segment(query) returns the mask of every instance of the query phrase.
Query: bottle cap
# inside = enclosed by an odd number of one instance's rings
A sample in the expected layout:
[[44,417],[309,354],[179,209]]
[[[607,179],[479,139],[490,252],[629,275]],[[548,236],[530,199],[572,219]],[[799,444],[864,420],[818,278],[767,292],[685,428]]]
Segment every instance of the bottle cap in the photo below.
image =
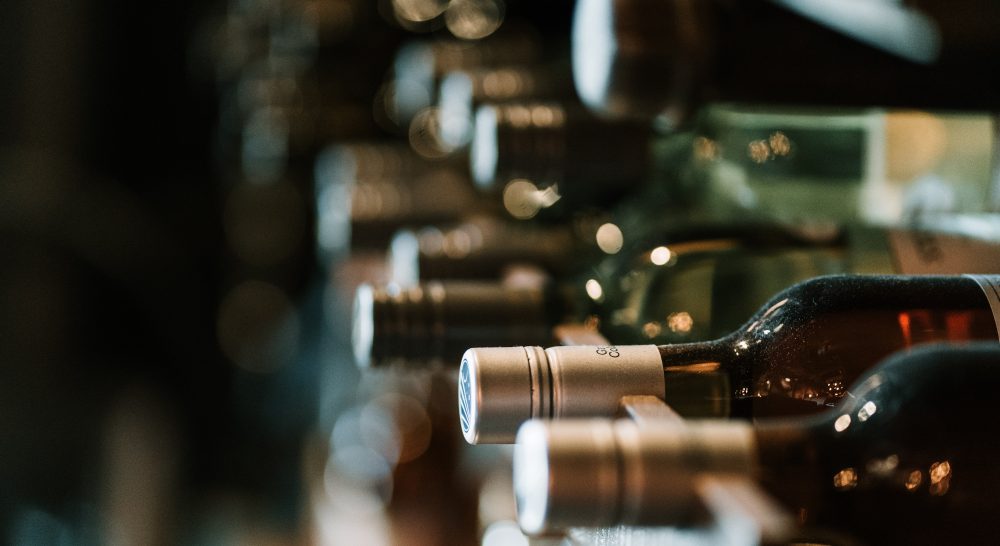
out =
[[628,420],[571,420],[556,422],[530,421],[519,429],[514,452],[514,487],[520,526],[529,534],[544,533],[566,528],[623,525],[654,526],[675,525],[691,518],[697,505],[692,485],[692,477],[702,472],[750,474],[753,470],[755,447],[754,433],[750,424],[731,421],[678,422],[668,421],[645,427]]
[[[322,259],[329,260],[342,255],[354,247],[379,246],[385,242],[398,225],[383,226],[378,224],[389,222],[400,222],[399,218],[412,209],[409,194],[415,192],[409,186],[417,186],[411,178],[429,172],[430,166],[405,146],[370,143],[330,145],[318,156],[315,169],[316,235],[317,246]],[[456,193],[463,206],[469,206],[471,191]],[[446,180],[450,188],[460,186],[459,190],[465,189],[468,180],[451,181],[452,177]]]
[[535,347],[473,348],[464,353],[460,369],[459,402],[463,433],[469,443],[511,443],[521,423],[533,418],[551,419],[569,417],[612,416],[617,412],[620,399],[626,395],[651,395],[662,399],[665,390],[664,371],[656,345],[632,346],[569,346],[544,349]]
[[653,0],[580,0],[575,7],[572,34],[572,56],[575,84],[581,99],[587,106],[607,115],[651,119],[663,114],[674,124],[681,122],[691,113],[704,68],[709,63],[712,42],[707,34],[708,3]]
[[356,290],[352,331],[356,363],[361,367],[378,367],[398,364],[427,366],[436,363],[454,364],[458,362],[463,351],[470,346],[510,344],[515,340],[528,340],[543,343],[550,339],[550,319],[543,290],[537,287],[509,288],[495,282],[455,282],[429,282],[407,287],[390,284],[379,286],[363,285]]
[[455,149],[466,146],[472,138],[472,119],[477,107],[485,103],[498,103],[529,99],[566,99],[574,97],[568,63],[553,65],[513,65],[500,67],[459,70],[447,74],[441,81],[438,100],[439,106],[438,115],[441,131],[440,138],[445,146]]
[[452,40],[416,41],[405,44],[398,50],[393,65],[395,85],[391,106],[396,122],[405,127],[422,110],[431,106],[434,101],[439,78],[452,71],[481,66],[495,66],[514,63],[528,63],[537,60],[541,49],[535,36],[520,29],[513,29],[506,32],[498,32],[485,39],[476,41]]
[[492,210],[496,205],[475,191],[465,174],[447,166],[435,166],[425,161],[413,158],[411,153],[397,154],[393,147],[372,145],[333,146],[318,158],[316,169],[316,231],[317,245],[323,258],[328,259],[355,248],[385,248],[395,231],[405,225],[415,225],[454,220],[465,215]]
[[527,179],[540,188],[558,185],[559,194],[571,199],[576,195],[601,194],[616,188],[618,192],[640,181],[648,172],[650,135],[648,124],[629,121],[599,119],[579,107],[552,102],[525,102],[521,103],[487,104],[479,107],[475,113],[470,162],[474,182],[483,189],[500,189],[513,179]]

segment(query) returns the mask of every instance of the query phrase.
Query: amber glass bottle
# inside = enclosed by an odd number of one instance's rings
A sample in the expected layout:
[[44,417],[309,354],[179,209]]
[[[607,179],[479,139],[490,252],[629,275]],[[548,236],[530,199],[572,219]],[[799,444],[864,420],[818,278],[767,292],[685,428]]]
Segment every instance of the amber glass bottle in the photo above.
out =
[[459,395],[465,437],[471,442],[510,442],[518,425],[531,418],[555,418],[614,414],[623,395],[650,395],[662,398],[685,416],[741,416],[784,415],[817,412],[840,401],[850,383],[888,354],[927,342],[997,340],[997,288],[1000,276],[865,276],[841,275],[815,278],[798,284],[772,298],[745,324],[723,338],[711,341],[663,345],[541,347],[477,348],[466,351],[461,365]]
[[[515,460],[515,483],[522,526],[530,532],[570,525],[673,525],[691,517],[695,503],[692,475],[722,472],[744,476],[755,480],[795,515],[801,527],[796,538],[844,543],[846,535],[870,544],[910,544],[981,543],[990,541],[998,508],[992,497],[1000,483],[1000,471],[994,463],[1000,451],[1000,439],[987,432],[995,428],[994,398],[1000,375],[1000,346],[993,342],[963,347],[935,346],[895,355],[863,375],[849,387],[850,395],[834,408],[818,416],[741,422],[710,420],[639,425],[634,422],[597,420],[546,423],[537,421],[523,427],[518,436]],[[566,494],[580,489],[578,483],[601,483],[600,501],[578,511],[568,511],[569,505],[586,506],[586,501]],[[604,471],[602,480],[588,480]]]

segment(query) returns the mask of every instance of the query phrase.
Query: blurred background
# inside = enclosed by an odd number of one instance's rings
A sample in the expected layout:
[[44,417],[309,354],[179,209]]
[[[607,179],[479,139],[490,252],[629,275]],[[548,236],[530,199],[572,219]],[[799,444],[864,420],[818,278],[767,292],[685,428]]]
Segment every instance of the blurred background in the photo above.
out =
[[[697,135],[685,131],[696,107],[721,101],[939,107],[962,110],[1000,105],[980,79],[992,70],[942,48],[944,79],[895,65],[891,43],[871,51],[838,36],[817,60],[789,53],[715,80],[688,66],[710,52],[740,50],[758,60],[792,42],[756,40],[783,26],[812,37],[815,24],[769,15],[780,2],[757,2],[763,11],[722,9],[733,21],[768,22],[756,34],[722,24],[714,42],[697,33],[673,42],[657,24],[676,14],[648,2],[624,2],[617,32],[574,19],[573,0],[228,0],[167,2],[11,0],[0,21],[0,403],[0,544],[163,544],[529,544],[514,521],[508,448],[464,445],[459,427],[454,368],[463,348],[484,344],[542,344],[601,334],[621,343],[706,339],[730,330],[776,290],[814,274],[864,269],[843,263],[845,217],[884,227],[928,208],[994,207],[994,126],[990,116],[902,119],[903,148],[886,165],[872,166],[850,135],[814,137],[834,151],[781,164],[824,120],[790,136],[769,131],[781,123],[722,108],[710,111]],[[821,179],[868,180],[876,167],[922,189],[904,194],[889,185],[862,187],[868,205],[831,210],[832,220],[796,208],[813,200],[816,186],[755,186],[758,176],[792,177],[803,170]],[[999,222],[984,215],[933,219],[939,229],[997,240]],[[733,164],[755,172],[745,179],[697,166],[724,158],[726,138],[750,142]],[[697,80],[708,90],[665,105],[650,98]],[[718,229],[707,225],[738,211],[764,211],[741,219],[775,225]],[[993,31],[976,27],[958,45],[985,58],[996,51],[976,39]],[[679,263],[690,273],[666,289],[658,267]],[[415,284],[434,278],[489,279],[490,286]],[[662,74],[668,46],[681,51],[681,76]],[[793,249],[749,266],[743,250]],[[911,35],[899,46],[919,57],[935,47]],[[614,80],[596,91],[589,84],[591,61]],[[735,286],[752,295],[730,305],[718,291]],[[551,327],[569,317],[584,328],[553,335]],[[692,293],[708,267],[714,272],[704,297]],[[585,111],[578,89],[589,107],[603,100],[605,120]],[[900,84],[862,79],[870,72],[898,76]],[[859,114],[847,125],[868,132],[870,118]],[[690,186],[710,187],[720,199],[705,199]],[[940,180],[957,173],[971,182],[950,186]],[[942,17],[942,44],[956,43]],[[719,66],[747,66],[720,55]],[[910,83],[935,81],[924,93]],[[614,532],[594,541],[616,544]],[[663,243],[710,240],[686,247]],[[659,179],[681,180],[668,191]]]
[[[393,169],[393,154],[411,138],[409,116],[426,115],[432,90],[419,77],[438,78],[442,68],[427,65],[430,48],[490,36],[508,19],[532,37],[512,40],[532,56],[544,32],[566,36],[571,12],[570,2],[420,2],[360,0],[248,0],[141,4],[105,0],[66,3],[14,1],[5,4],[0,22],[0,252],[0,513],[0,544],[294,544],[463,543],[476,538],[476,497],[455,453],[455,423],[426,408],[440,403],[453,413],[454,390],[428,378],[365,385],[353,361],[346,318],[356,282],[373,274],[363,255],[331,274],[337,243],[317,247],[313,172],[318,152],[333,141],[385,143],[385,158],[367,159],[367,168]],[[372,226],[373,238],[390,236],[396,226]],[[424,145],[424,164],[447,155]],[[416,60],[407,61],[399,49],[409,41]],[[454,216],[453,206],[422,221]],[[351,236],[333,227],[332,240]],[[399,79],[405,70],[415,71],[412,81]]]

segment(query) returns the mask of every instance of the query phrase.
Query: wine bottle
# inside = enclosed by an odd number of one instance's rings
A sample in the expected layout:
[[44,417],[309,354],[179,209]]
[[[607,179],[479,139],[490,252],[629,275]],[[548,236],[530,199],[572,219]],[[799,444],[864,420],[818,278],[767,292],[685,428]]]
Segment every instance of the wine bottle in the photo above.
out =
[[472,213],[491,210],[493,205],[476,193],[466,177],[448,165],[425,161],[400,146],[373,144],[332,145],[318,158],[316,166],[316,242],[321,259],[326,263],[352,249],[386,247],[395,231],[403,227],[457,219]]
[[[706,333],[725,332],[738,325],[775,291],[814,275],[852,269],[841,237],[817,242],[799,239],[785,230],[767,226],[732,225],[679,231],[664,240],[682,240],[691,235],[727,234],[731,237],[682,242],[653,252],[644,249],[635,261],[605,260],[583,277],[549,278],[537,268],[512,268],[502,280],[451,280],[366,287],[358,291],[353,315],[357,363],[378,366],[400,361],[418,368],[434,362],[456,365],[468,346],[500,346],[523,342],[525,335],[543,345],[552,342],[551,328],[565,322],[582,323],[603,331],[605,326],[624,342],[677,341],[712,338]],[[707,297],[692,289],[695,282],[709,290]],[[887,253],[879,271],[892,272]],[[629,281],[628,287],[610,282],[626,275]],[[730,294],[729,285],[745,286],[740,294]],[[609,297],[599,294],[603,282]],[[646,299],[649,304],[636,309]]]
[[839,401],[849,383],[887,354],[923,343],[941,341],[997,340],[999,276],[877,276],[837,275],[812,279],[798,284],[775,296],[742,326],[726,336],[712,341],[658,345],[477,348],[465,352],[460,367],[459,399],[463,431],[469,443],[510,443],[518,425],[529,419],[612,415],[624,395],[659,396],[684,416],[745,416],[817,412]]
[[382,286],[362,285],[356,291],[352,327],[352,344],[356,363],[361,367],[385,367],[400,363],[413,367],[426,367],[455,362],[466,348],[475,344],[512,343],[520,339],[532,339],[546,344],[552,340],[551,328],[562,312],[559,302],[551,301],[552,294],[537,286],[507,287],[499,283],[466,281],[430,282],[407,287],[390,284]]
[[805,418],[763,419],[754,423],[712,420],[637,424],[632,421],[587,420],[552,423],[533,421],[521,428],[515,449],[514,478],[521,526],[530,533],[565,526],[674,525],[691,520],[697,503],[692,485],[695,476],[701,473],[737,474],[752,478],[797,515],[804,537],[822,538],[824,531],[839,531],[871,544],[910,544],[981,543],[990,541],[998,510],[992,496],[1000,485],[1000,472],[994,462],[1000,453],[1000,440],[988,432],[995,428],[995,386],[1000,379],[1000,346],[993,342],[963,347],[933,346],[894,355],[859,378],[849,389],[850,395],[824,414]]
[[570,100],[576,98],[568,62],[552,64],[530,64],[488,68],[462,69],[448,73],[442,78],[438,92],[438,119],[442,146],[449,151],[463,149],[471,142],[473,116],[480,105],[488,103],[492,104],[528,100]]
[[[802,234],[774,226],[755,224],[691,226],[666,232],[611,255],[585,265],[595,252],[580,241],[564,247],[551,244],[562,239],[558,230],[518,235],[504,230],[490,235],[487,224],[475,223],[442,232],[429,228],[416,241],[404,232],[390,249],[392,276],[390,281],[400,286],[375,288],[380,297],[359,296],[358,302],[371,300],[371,305],[355,305],[353,321],[359,333],[369,333],[356,339],[359,362],[380,365],[391,361],[421,368],[430,362],[457,365],[468,346],[496,346],[529,342],[516,336],[524,334],[523,323],[538,325],[531,338],[543,345],[555,341],[545,332],[560,323],[585,324],[617,344],[663,344],[715,339],[733,331],[777,292],[808,278],[832,273],[907,274],[991,273],[1000,270],[1000,246],[993,242],[914,230],[851,229],[848,233],[839,232]],[[429,313],[425,298],[403,295],[437,293],[442,301],[463,301],[459,309],[475,309],[474,296],[477,290],[488,303],[474,313],[477,341],[455,334],[467,331],[470,319],[461,313],[434,313],[435,328],[415,321]],[[520,295],[525,289],[537,292],[531,299],[539,304],[526,307]],[[450,294],[453,280],[476,280],[459,284],[459,295]],[[380,356],[374,359],[364,356],[372,345]],[[421,274],[430,272],[430,281],[417,282]],[[529,251],[513,254],[528,245]]]
[[436,102],[435,94],[444,75],[457,69],[535,62],[541,55],[541,45],[536,35],[527,28],[509,32],[497,33],[487,39],[473,42],[460,40],[413,41],[405,44],[399,49],[393,64],[394,78],[391,92],[386,94],[386,107],[389,118],[405,130],[416,116]]
[[791,223],[808,221],[857,222],[884,225],[909,225],[954,213],[984,213],[997,207],[992,172],[995,149],[995,120],[990,115],[867,110],[863,111],[781,110],[716,105],[703,110],[695,127],[688,184],[698,203],[712,216],[755,215]]
[[811,104],[993,109],[1000,98],[989,82],[989,74],[996,72],[1000,42],[988,21],[1000,19],[1000,7],[993,3],[973,0],[952,3],[920,1],[879,5],[786,0],[737,2],[716,0],[696,4],[647,0],[586,0],[576,3],[573,26],[573,61],[576,89],[585,104],[611,115],[651,118],[659,116],[674,127],[686,123],[697,108],[710,101],[792,105]]
[[932,113],[908,111],[804,109],[714,104],[703,109],[691,131],[659,135],[643,128],[573,115],[554,106],[525,103],[481,107],[476,116],[471,161],[474,180],[482,186],[494,183],[503,187],[505,208],[516,217],[531,217],[561,201],[607,209],[621,197],[622,188],[639,188],[638,197],[627,202],[619,216],[637,218],[636,224],[652,225],[664,220],[663,206],[688,207],[702,217],[728,221],[738,218],[768,219],[789,223],[871,223],[881,225],[913,224],[917,220],[952,213],[985,213],[998,207],[992,172],[995,143],[993,117],[985,114]]
[[472,179],[481,189],[502,192],[505,207],[514,218],[529,218],[558,203],[566,211],[584,205],[608,207],[641,182],[646,173],[650,129],[646,123],[601,120],[577,105],[554,102],[517,102],[501,104],[485,104],[476,109],[469,159]]
[[536,225],[481,215],[467,218],[459,224],[406,229],[397,232],[390,243],[387,258],[393,281],[405,286],[414,284],[422,280],[465,279],[498,279],[510,266],[521,263],[535,265],[556,276],[568,276],[588,262],[596,260],[596,247],[587,248],[570,225]]

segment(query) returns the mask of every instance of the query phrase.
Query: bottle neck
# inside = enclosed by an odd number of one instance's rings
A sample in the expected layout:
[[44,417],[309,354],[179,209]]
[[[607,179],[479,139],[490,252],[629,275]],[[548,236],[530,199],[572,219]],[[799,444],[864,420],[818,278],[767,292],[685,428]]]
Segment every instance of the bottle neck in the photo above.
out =
[[[815,504],[817,476],[821,474],[819,459],[823,447],[816,442],[821,437],[813,431],[811,427],[803,425],[803,419],[774,419],[760,422],[755,425],[756,451],[756,471],[761,482],[767,490],[788,506],[796,508],[804,508],[811,507]],[[840,477],[846,481],[851,478],[846,474]]]
[[733,412],[731,379],[726,371],[733,365],[728,362],[730,356],[725,350],[725,342],[721,340],[658,346],[664,368],[665,384],[664,401],[673,409],[685,417],[729,417]]
[[553,322],[546,290],[540,287],[508,288],[499,283],[466,281],[425,283],[403,288],[393,285],[360,288],[355,302],[353,343],[359,365],[378,367],[398,363],[417,367],[439,362],[451,366],[457,365],[463,352],[469,347],[482,346],[491,347],[512,345],[518,342],[548,343]]
[[658,346],[665,372],[697,372],[721,369],[733,359],[727,350],[725,339],[686,343],[671,344]]
[[[847,385],[888,355],[923,343],[996,340],[998,328],[994,309],[1000,310],[1000,301],[995,296],[1000,277],[986,275],[966,278],[926,276],[904,277],[848,276],[823,277],[803,283],[776,296],[744,324],[725,337],[714,341],[657,346],[668,382],[673,374],[713,374],[715,387],[731,397],[730,414],[749,418],[770,415],[801,415],[817,413],[845,396]],[[703,388],[700,396],[716,396]],[[698,412],[693,415],[717,415]]]
[[510,264],[534,264],[555,275],[564,275],[578,264],[581,244],[571,230],[564,228],[541,228],[527,224],[497,220],[491,217],[473,217],[463,223],[445,228],[429,226],[416,231],[407,230],[397,233],[390,248],[389,259],[398,275],[394,280],[411,284],[423,279],[498,279]]

